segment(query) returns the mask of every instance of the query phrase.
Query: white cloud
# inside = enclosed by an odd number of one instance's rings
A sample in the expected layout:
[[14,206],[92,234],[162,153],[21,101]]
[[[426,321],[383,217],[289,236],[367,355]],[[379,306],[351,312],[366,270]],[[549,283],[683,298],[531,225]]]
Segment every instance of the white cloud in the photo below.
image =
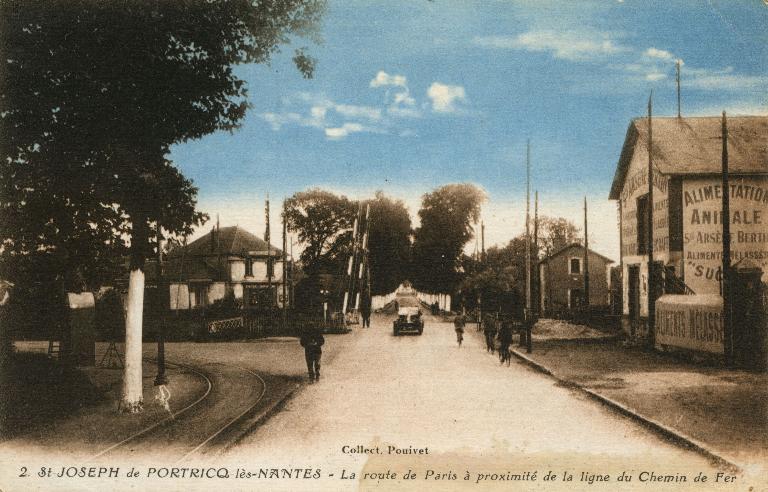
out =
[[281,130],[282,126],[289,123],[298,124],[302,121],[301,115],[294,113],[286,113],[280,114],[268,112],[260,115],[271,127],[275,131]]
[[652,47],[649,48],[643,53],[646,57],[659,59],[662,60],[670,61],[674,60],[674,55],[668,51]]
[[455,112],[457,108],[454,103],[466,101],[465,89],[461,86],[456,86],[448,85],[437,82],[433,82],[427,91],[427,96],[431,99],[433,111],[443,113]]
[[407,81],[405,76],[401,75],[391,75],[383,71],[379,71],[375,77],[375,78],[370,81],[370,87],[374,88],[388,86],[395,86],[406,87]]
[[673,66],[675,62],[680,61],[681,66],[683,64],[682,60],[678,60],[674,54],[666,50],[651,47],[644,50],[634,63],[624,65],[624,70],[630,73],[640,75],[644,81],[657,82],[666,79],[674,69]]
[[392,116],[404,118],[419,118],[423,115],[420,110],[414,107],[403,107],[394,104],[387,108],[387,113]]
[[549,52],[556,58],[574,61],[585,61],[602,58],[628,49],[615,43],[607,33],[584,31],[569,31],[539,30],[526,32],[515,37],[509,36],[487,36],[474,38],[473,43],[478,46],[496,49],[520,49],[533,52]]
[[407,106],[411,106],[415,105],[415,98],[411,97],[408,91],[403,92],[395,93],[393,103],[396,104],[402,104]]
[[370,87],[374,88],[387,87],[393,87],[392,94],[388,88],[385,95],[385,101],[388,105],[386,109],[388,115],[400,118],[417,118],[422,116],[420,111],[416,107],[416,101],[411,95],[408,87],[406,77],[402,75],[390,75],[383,71],[379,71],[374,79],[370,83]]
[[768,77],[761,75],[747,75],[732,73],[732,66],[723,70],[713,71],[703,69],[683,71],[681,76],[686,86],[702,90],[716,90],[739,91],[760,92],[764,94],[768,91]]
[[381,109],[375,108],[368,106],[363,106],[343,104],[338,104],[333,107],[335,111],[344,116],[351,118],[363,118],[371,120],[380,120],[382,116],[382,112]]
[[339,140],[344,138],[348,136],[353,133],[357,133],[362,132],[367,130],[365,127],[357,123],[346,123],[339,127],[329,128],[325,128],[325,135],[330,139],[335,140]]
[[327,113],[327,107],[323,106],[314,106],[310,109],[310,113],[312,117],[318,120],[324,120],[325,116]]

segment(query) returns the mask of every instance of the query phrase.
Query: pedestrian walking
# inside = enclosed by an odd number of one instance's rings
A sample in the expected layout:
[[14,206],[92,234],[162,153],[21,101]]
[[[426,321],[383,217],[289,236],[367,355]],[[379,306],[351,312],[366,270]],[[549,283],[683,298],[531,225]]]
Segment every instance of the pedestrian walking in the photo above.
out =
[[322,347],[324,343],[324,338],[320,329],[315,327],[310,327],[303,331],[300,340],[300,345],[305,349],[305,356],[310,382],[319,380],[320,376],[320,367],[322,351]]
[[454,319],[454,325],[457,338],[458,347],[460,348],[462,344],[464,331],[465,321],[464,316],[458,314]]
[[497,323],[496,316],[489,314],[485,314],[483,321],[483,330],[487,346],[487,351],[491,353],[495,353],[495,340],[497,332],[497,328],[496,323]]
[[362,319],[362,325],[365,329],[370,327],[371,307],[370,297],[366,296],[362,303],[360,311]]
[[505,361],[509,366],[511,358],[511,354],[509,348],[512,342],[512,328],[510,320],[503,320],[499,329],[498,335],[500,363],[503,364]]

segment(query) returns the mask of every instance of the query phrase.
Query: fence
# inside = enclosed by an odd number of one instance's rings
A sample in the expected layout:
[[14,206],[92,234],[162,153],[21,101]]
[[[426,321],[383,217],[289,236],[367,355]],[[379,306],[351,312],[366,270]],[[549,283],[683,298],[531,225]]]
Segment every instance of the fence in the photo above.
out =
[[279,311],[252,311],[244,310],[241,315],[222,319],[205,320],[203,337],[209,339],[234,339],[243,338],[248,339],[281,336],[299,336],[303,329],[312,328],[319,329],[326,333],[346,333],[348,330],[343,317],[332,317],[325,319],[319,316],[313,316],[292,312],[283,313]]

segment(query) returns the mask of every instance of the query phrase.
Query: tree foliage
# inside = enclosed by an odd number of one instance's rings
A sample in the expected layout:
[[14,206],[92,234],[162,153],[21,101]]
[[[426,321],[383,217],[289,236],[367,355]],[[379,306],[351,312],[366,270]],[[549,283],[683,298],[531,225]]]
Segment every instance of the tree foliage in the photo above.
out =
[[[461,282],[461,293],[466,306],[470,308],[475,307],[478,300],[482,300],[483,310],[488,311],[499,311],[517,316],[521,314],[525,299],[525,257],[526,239],[524,234],[511,239],[504,247],[494,246],[487,250],[485,260],[481,262],[473,261],[472,273]],[[534,262],[533,267],[534,273],[536,268],[534,245],[530,243],[531,256]]]
[[373,200],[369,200],[370,208],[370,233],[368,243],[371,278],[371,295],[387,294],[394,291],[408,276],[408,270],[410,262],[411,237],[411,222],[409,213],[404,203],[400,200],[395,200],[385,195],[381,191],[377,191]]
[[286,200],[284,213],[288,230],[298,233],[299,241],[305,246],[300,257],[303,270],[310,276],[322,273],[340,273],[345,260],[350,251],[354,221],[358,210],[358,204],[345,197],[317,188],[298,192]]
[[[150,250],[151,224],[159,221],[170,234],[186,234],[205,218],[195,211],[196,190],[166,157],[171,145],[224,129],[231,131],[238,127],[247,107],[247,86],[233,71],[233,64],[266,62],[295,35],[316,39],[316,28],[324,7],[324,0],[265,0],[256,3],[246,0],[148,2],[144,1],[104,2],[93,0],[8,0],[0,3],[0,46],[3,66],[0,72],[0,115],[3,135],[0,153],[0,220],[4,224],[2,257],[5,270],[14,274],[21,259],[35,255],[59,256],[51,268],[69,269],[80,263],[94,269],[92,258],[113,254],[130,240],[135,264],[140,266]],[[310,76],[315,63],[302,47],[293,58],[303,75]]]
[[413,255],[413,284],[419,290],[432,293],[440,293],[453,292],[461,280],[460,265],[463,247],[473,236],[472,224],[478,222],[480,215],[480,207],[485,198],[485,192],[472,184],[448,184],[424,195],[422,199],[422,206],[418,213],[421,224],[414,234]]
[[570,244],[577,242],[581,242],[581,229],[567,219],[560,217],[550,217],[544,216],[539,218],[539,243],[540,249],[544,256],[547,256]]

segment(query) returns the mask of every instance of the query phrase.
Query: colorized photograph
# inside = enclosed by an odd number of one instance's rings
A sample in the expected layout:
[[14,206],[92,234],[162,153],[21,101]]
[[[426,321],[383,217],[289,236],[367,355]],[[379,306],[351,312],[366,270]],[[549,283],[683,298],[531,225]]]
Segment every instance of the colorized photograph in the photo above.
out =
[[86,490],[211,491],[527,490],[544,491],[768,491],[768,0],[0,0],[0,491]]

